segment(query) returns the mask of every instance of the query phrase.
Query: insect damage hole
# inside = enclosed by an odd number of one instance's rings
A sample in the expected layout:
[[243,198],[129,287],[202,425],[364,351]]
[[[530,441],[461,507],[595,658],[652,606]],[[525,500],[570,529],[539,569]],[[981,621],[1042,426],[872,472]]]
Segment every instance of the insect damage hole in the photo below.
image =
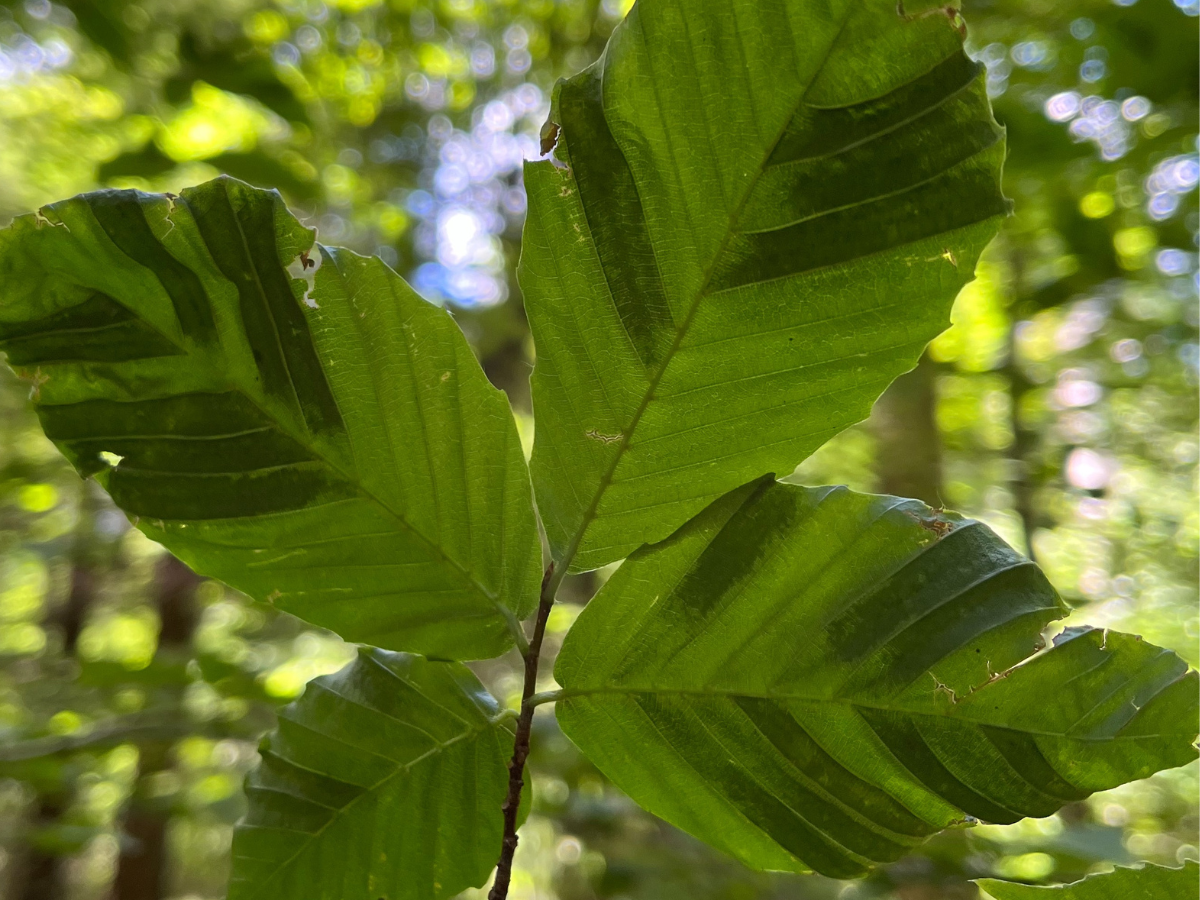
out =
[[46,215],[46,211],[50,207],[43,207],[34,211],[33,215],[35,223],[38,228],[47,227],[60,227],[70,233],[70,228],[66,223],[57,218],[51,218]]
[[960,701],[956,693],[953,688],[942,682],[933,672],[929,672],[935,684],[932,693],[948,697],[952,704],[956,704]]
[[599,442],[603,444],[612,444],[620,441],[622,437],[621,433],[613,435],[603,433],[594,428],[585,432],[586,436],[591,439]]
[[319,309],[318,302],[311,296],[315,289],[315,278],[322,261],[320,252],[310,256],[308,251],[302,251],[297,256],[287,267],[288,273],[296,280],[302,281],[307,285],[301,301],[311,309]]
[[178,195],[166,191],[163,195],[166,201],[167,210],[163,220],[167,226],[165,232],[161,235],[160,240],[165,240],[174,230],[176,224],[173,217],[177,209],[177,205]]
[[560,126],[552,121],[548,120],[542,127],[540,133],[540,152],[542,156],[547,156],[556,148],[560,132]]
[[50,381],[50,376],[42,371],[41,367],[37,367],[31,372],[27,369],[22,368],[17,370],[18,377],[31,384],[30,398],[35,401],[40,400],[41,390],[42,386]]

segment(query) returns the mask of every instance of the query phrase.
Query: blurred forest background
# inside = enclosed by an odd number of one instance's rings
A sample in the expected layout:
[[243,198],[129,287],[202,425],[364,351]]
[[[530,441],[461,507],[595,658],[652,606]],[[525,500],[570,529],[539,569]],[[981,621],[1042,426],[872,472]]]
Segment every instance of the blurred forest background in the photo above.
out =
[[[981,518],[1041,563],[1080,621],[1136,632],[1198,663],[1197,206],[1198,0],[966,0],[970,53],[987,66],[989,91],[1010,138],[1006,188],[1017,209],[955,305],[954,324],[880,402],[871,420],[841,436],[800,467],[796,479],[913,496]],[[41,204],[102,186],[174,191],[222,172],[280,191],[326,241],[381,256],[431,300],[451,306],[493,381],[508,392],[526,438],[532,434],[527,378],[534,358],[514,273],[524,208],[520,161],[535,156],[553,82],[594,60],[631,0],[30,0],[0,3],[0,224]],[[342,642],[197,577],[138,533],[93,484],[81,482],[41,434],[22,383],[0,371],[0,896],[8,900],[204,900],[223,896],[231,831],[245,804],[239,785],[278,706],[351,657]],[[1198,857],[1196,764],[1075,803],[1049,819],[953,831],[861,883],[754,874],[639,811],[573,750],[546,713],[536,722],[533,814],[523,832],[513,896],[522,899],[976,898],[973,876],[1055,883],[1142,859],[1169,865]],[[573,580],[550,620],[550,653],[604,572]],[[499,697],[516,705],[520,684],[516,656],[475,666]]]

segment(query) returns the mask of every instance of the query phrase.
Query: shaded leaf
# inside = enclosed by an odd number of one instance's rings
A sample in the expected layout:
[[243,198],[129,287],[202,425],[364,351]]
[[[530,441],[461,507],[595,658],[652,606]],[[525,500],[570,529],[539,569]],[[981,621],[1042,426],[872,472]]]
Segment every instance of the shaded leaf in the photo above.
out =
[[141,148],[125,152],[112,159],[101,164],[97,168],[96,177],[99,182],[106,183],[116,178],[131,177],[152,178],[173,170],[177,163],[161,151],[155,143],[149,141]]
[[1051,649],[1040,653],[1042,628],[1066,612],[1041,571],[978,522],[934,511],[916,501],[852,493],[843,488],[804,488],[764,480],[725,496],[666,541],[633,553],[583,612],[564,643],[554,674],[564,690],[555,710],[564,732],[621,788],[647,809],[756,868],[855,876],[874,863],[897,859],[935,831],[970,818],[1001,823],[1049,815],[1069,801],[1196,758],[1197,682],[1179,657],[1131,636],[1085,629],[1065,632]]
[[123,4],[112,0],[91,0],[91,2],[73,4],[71,9],[81,33],[93,43],[107,52],[116,66],[123,66],[130,58],[131,33],[122,18]]
[[[278,189],[296,200],[312,199],[319,194],[319,185],[313,180],[303,178],[285,163],[260,149],[250,151],[221,153],[203,161],[219,171],[259,187]],[[151,141],[141,148],[124,153],[98,167],[97,180],[107,183],[116,178],[131,177],[151,178],[176,168],[177,162],[166,155]]]
[[165,93],[169,102],[182,105],[189,99],[195,82],[200,81],[225,91],[251,97],[291,122],[310,123],[306,106],[280,78],[270,57],[260,48],[245,40],[226,42],[206,42],[189,30],[181,35],[179,45],[180,68],[165,84]]
[[209,165],[228,175],[256,186],[277,189],[289,197],[298,200],[312,200],[321,194],[321,186],[316,179],[303,176],[285,162],[260,149],[246,152],[228,152],[203,160]]
[[56,204],[0,233],[0,350],[32,383],[43,428],[84,475],[95,475],[140,528],[197,570],[349,639],[456,659],[496,655],[511,645],[511,617],[524,615],[537,595],[540,555],[524,460],[506,398],[488,384],[459,329],[445,312],[425,302],[380,261],[318,245],[275,195],[223,177],[174,197],[105,190]]
[[501,839],[500,807],[507,788],[506,760],[511,751],[512,732],[499,723],[499,707],[470,671],[461,665],[364,648],[356,661],[340,671],[311,681],[301,699],[282,709],[278,727],[263,747],[261,766],[248,777],[249,814],[235,830],[230,900],[332,898],[340,900],[424,900],[452,896],[469,886],[479,886],[489,877]]
[[1011,883],[990,879],[980,879],[976,883],[996,900],[1133,900],[1192,900],[1200,894],[1200,866],[1194,861],[1187,861],[1182,868],[1169,868],[1151,865],[1135,868],[1117,868],[1112,872],[1093,875],[1073,884],[1050,886],[1034,886]]
[[601,60],[556,88],[552,110],[558,160],[526,164],[529,204],[519,276],[538,353],[532,386],[538,425],[532,461],[535,489],[555,558],[579,570],[610,563],[643,543],[662,539],[719,495],[767,472],[787,472],[838,431],[863,418],[888,383],[915,364],[925,344],[948,324],[949,307],[1008,208],[998,186],[1005,144],[988,106],[983,68],[964,57],[956,14],[899,15],[893,0],[732,0],[641,0],[615,31]]

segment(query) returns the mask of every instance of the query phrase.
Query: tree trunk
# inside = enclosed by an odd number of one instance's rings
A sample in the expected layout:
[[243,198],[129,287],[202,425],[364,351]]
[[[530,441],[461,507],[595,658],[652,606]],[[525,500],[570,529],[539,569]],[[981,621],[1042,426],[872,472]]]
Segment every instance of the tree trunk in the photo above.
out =
[[[13,895],[16,900],[58,900],[64,896],[66,887],[63,862],[63,857],[34,845],[30,845],[15,877]],[[57,798],[43,796],[35,803],[28,824],[29,831],[35,831],[53,826],[62,814],[62,808]]]
[[96,586],[96,571],[88,561],[77,559],[72,563],[70,587],[66,601],[53,617],[62,634],[64,655],[74,656],[78,639],[86,622],[87,614],[95,596]]
[[941,443],[936,421],[936,366],[925,354],[915,369],[897,379],[881,397],[874,407],[871,423],[878,442],[876,469],[879,490],[887,494],[918,499],[934,507],[942,506],[942,472]]
[[144,809],[135,804],[126,814],[122,827],[124,832],[113,892],[114,900],[160,900],[165,894],[166,829],[167,817],[160,812]]
[[[142,750],[141,771],[122,824],[123,838],[112,894],[113,900],[160,900],[167,892],[167,832],[171,813],[156,802],[146,800],[142,788],[148,777],[168,767],[167,747],[143,746]],[[195,601],[195,590],[202,580],[174,556],[166,555],[159,562],[155,577],[155,600],[160,619],[160,629],[157,653],[170,655],[189,654],[198,612]]]
[[[79,638],[96,597],[99,577],[94,528],[95,507],[94,486],[85,480],[80,486],[78,517],[72,540],[70,582],[66,599],[47,613],[43,622],[48,629],[58,631],[61,636],[63,657],[74,657]],[[66,895],[67,884],[64,856],[28,843],[24,860],[18,863],[11,894],[18,900],[58,900]],[[42,794],[35,803],[27,823],[28,832],[34,833],[55,826],[63,813],[69,796]]]
[[1038,516],[1034,502],[1035,481],[1032,470],[1038,445],[1038,434],[1024,427],[1021,420],[1021,408],[1025,395],[1035,386],[1024,373],[1017,355],[1016,327],[1022,315],[1030,312],[1030,303],[1025,292],[1025,270],[1023,254],[1012,248],[1008,255],[1011,276],[1013,299],[1011,304],[1007,346],[1008,353],[1005,371],[1009,384],[1011,427],[1014,439],[1009,451],[1010,469],[1010,485],[1013,493],[1015,510],[1022,521],[1026,554],[1031,560],[1035,559],[1032,541],[1034,532],[1038,524]]
[[1010,346],[1010,357],[1006,372],[1009,382],[1013,442],[1009,451],[1010,469],[1010,483],[1014,500],[1014,508],[1022,522],[1025,546],[1021,548],[1030,560],[1034,560],[1033,535],[1038,523],[1038,519],[1034,502],[1034,481],[1031,471],[1031,464],[1036,451],[1037,434],[1022,426],[1020,411],[1024,396],[1034,386],[1026,377],[1013,357]]

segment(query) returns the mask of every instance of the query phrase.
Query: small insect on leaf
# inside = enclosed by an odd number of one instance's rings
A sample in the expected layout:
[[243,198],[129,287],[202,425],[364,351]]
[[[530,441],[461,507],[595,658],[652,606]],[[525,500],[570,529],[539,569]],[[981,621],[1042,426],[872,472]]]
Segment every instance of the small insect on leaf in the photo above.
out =
[[952,531],[954,527],[952,523],[939,517],[944,510],[940,508],[931,509],[934,518],[926,518],[911,512],[905,513],[911,518],[923,529],[930,532],[940,539]]

